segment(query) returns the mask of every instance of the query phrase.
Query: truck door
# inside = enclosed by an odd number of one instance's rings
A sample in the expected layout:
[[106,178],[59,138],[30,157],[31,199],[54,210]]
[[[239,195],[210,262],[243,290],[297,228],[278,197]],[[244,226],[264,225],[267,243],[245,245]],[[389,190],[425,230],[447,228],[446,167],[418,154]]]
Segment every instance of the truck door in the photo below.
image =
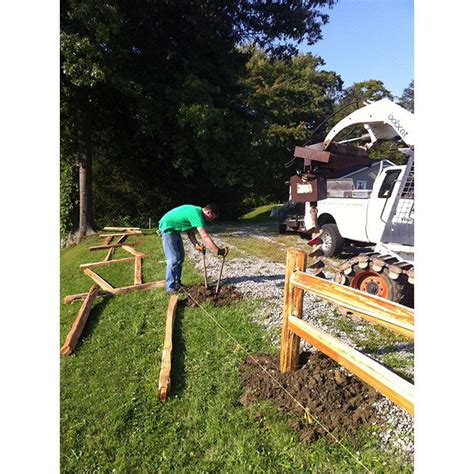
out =
[[367,241],[374,243],[379,242],[392,207],[396,198],[400,182],[400,177],[404,167],[388,167],[381,171],[374,183],[374,187],[371,195],[367,209],[366,229]]

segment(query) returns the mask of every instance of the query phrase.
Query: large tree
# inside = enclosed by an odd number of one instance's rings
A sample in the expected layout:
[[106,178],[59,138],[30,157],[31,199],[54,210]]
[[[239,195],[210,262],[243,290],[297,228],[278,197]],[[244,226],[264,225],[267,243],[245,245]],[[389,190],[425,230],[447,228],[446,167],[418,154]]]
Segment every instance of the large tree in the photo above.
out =
[[299,55],[288,60],[275,60],[260,50],[255,50],[247,65],[248,77],[245,81],[246,89],[246,104],[253,117],[252,164],[252,178],[250,182],[254,192],[249,196],[259,197],[264,202],[273,199],[285,199],[287,195],[287,188],[284,183],[289,173],[283,165],[291,159],[295,145],[301,144],[308,139],[312,131],[325,118],[333,112],[335,98],[341,89],[342,81],[335,72],[325,71],[322,58],[309,54]]
[[[78,170],[79,188],[78,238],[93,229],[92,192],[94,188],[99,224],[104,215],[110,217],[162,211],[184,199],[203,200],[219,195],[223,202],[232,201],[232,190],[238,190],[246,172],[240,160],[250,142],[249,116],[241,101],[247,54],[240,46],[250,43],[259,45],[272,56],[287,57],[295,52],[295,45],[304,40],[311,44],[321,39],[321,26],[329,20],[321,8],[335,4],[333,0],[294,2],[262,0],[207,2],[156,0],[148,2],[128,1],[97,2],[93,0],[64,0],[61,4],[61,90],[62,160],[73,165],[62,167],[72,173]],[[92,172],[98,185],[90,183]]]

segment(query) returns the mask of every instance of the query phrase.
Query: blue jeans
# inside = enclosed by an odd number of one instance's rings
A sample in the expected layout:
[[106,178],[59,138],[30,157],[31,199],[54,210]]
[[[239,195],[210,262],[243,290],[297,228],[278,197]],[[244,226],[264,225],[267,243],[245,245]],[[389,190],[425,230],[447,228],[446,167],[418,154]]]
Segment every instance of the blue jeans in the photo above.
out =
[[181,278],[182,268],[185,256],[184,248],[181,234],[177,233],[161,233],[164,252],[166,259],[166,291],[169,292],[177,290],[178,286],[181,282]]

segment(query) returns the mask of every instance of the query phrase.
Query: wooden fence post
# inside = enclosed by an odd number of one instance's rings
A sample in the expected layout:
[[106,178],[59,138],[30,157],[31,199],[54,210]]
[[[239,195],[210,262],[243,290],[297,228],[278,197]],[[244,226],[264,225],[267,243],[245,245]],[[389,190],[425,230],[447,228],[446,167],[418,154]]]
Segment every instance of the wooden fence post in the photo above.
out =
[[306,271],[307,254],[304,251],[296,249],[289,249],[287,252],[287,257],[285,275],[284,300],[283,311],[282,332],[280,358],[280,372],[285,373],[298,369],[299,359],[300,337],[290,331],[288,327],[288,319],[290,315],[301,318],[302,313],[303,299],[304,291],[292,285],[290,281],[291,274],[296,271]]

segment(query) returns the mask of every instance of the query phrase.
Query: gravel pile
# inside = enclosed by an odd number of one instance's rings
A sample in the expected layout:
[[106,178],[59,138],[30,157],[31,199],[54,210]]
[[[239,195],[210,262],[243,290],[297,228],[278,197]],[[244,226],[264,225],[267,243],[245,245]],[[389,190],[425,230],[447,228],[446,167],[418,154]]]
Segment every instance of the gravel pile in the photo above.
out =
[[[272,343],[276,344],[280,343],[285,271],[285,265],[254,257],[226,259],[222,279],[222,284],[234,285],[239,292],[251,298],[264,300],[264,304],[260,304],[254,316],[255,320],[269,331]],[[377,424],[383,428],[379,433],[382,445],[398,448],[405,456],[412,459],[414,452],[414,421],[412,417],[389,400],[384,398],[376,405],[380,420]],[[342,318],[336,307],[311,294],[305,293],[303,304],[304,319],[353,347],[360,350],[353,339],[364,339],[368,324],[352,322],[350,332],[345,331],[338,326],[343,321],[347,321],[347,318]],[[206,260],[208,280],[211,284],[217,280],[221,263],[221,259],[208,252]],[[188,240],[184,239],[186,254],[203,275],[203,260],[201,254],[195,251]],[[403,354],[412,359],[411,344],[406,344],[396,348],[398,355]],[[236,248],[218,237],[212,236],[217,246],[227,246],[231,251]],[[301,340],[301,349],[314,351],[314,347]],[[384,354],[382,350],[369,355],[376,360],[378,354]],[[267,238],[259,233],[258,238]],[[413,370],[409,368],[408,373],[412,374]],[[235,231],[228,234],[235,236]],[[332,276],[325,271],[327,277]]]

